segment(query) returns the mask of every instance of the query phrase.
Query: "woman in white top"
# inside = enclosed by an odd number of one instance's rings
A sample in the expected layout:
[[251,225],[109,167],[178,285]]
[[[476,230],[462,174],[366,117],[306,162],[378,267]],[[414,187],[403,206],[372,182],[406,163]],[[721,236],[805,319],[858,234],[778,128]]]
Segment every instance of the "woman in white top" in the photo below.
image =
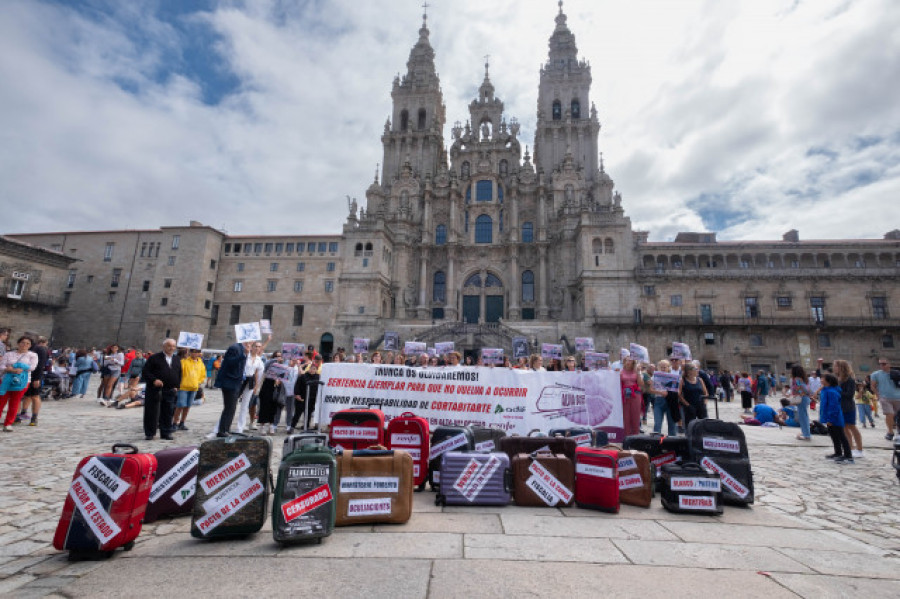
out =
[[36,353],[30,351],[33,342],[29,337],[23,336],[18,339],[16,350],[7,351],[0,359],[0,373],[2,373],[2,383],[0,383],[0,416],[2,416],[3,408],[9,405],[4,423],[3,432],[12,432],[12,425],[17,417],[21,400],[27,389],[30,382],[31,372],[37,367],[38,357]]
[[240,406],[237,425],[238,432],[244,433],[247,426],[248,416],[252,424],[256,414],[250,414],[252,398],[258,395],[262,383],[265,363],[262,357],[263,347],[262,342],[254,342],[245,363],[244,374],[244,380],[239,398]]

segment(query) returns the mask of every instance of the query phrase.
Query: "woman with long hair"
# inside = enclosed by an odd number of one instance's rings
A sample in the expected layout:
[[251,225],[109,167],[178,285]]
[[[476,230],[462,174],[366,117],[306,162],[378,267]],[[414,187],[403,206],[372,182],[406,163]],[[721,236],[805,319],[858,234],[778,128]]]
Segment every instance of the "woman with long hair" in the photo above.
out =
[[98,403],[105,406],[111,406],[115,385],[120,376],[122,367],[124,364],[124,355],[117,344],[112,344],[106,348],[103,356],[102,375],[100,391],[101,395],[98,399]]
[[856,387],[855,374],[849,362],[842,359],[836,359],[833,364],[833,371],[838,380],[841,397],[841,408],[844,419],[844,433],[850,444],[852,451],[852,457],[857,458],[864,457],[861,435],[856,425],[857,417],[855,398]]
[[750,414],[753,403],[753,383],[748,372],[741,372],[740,377],[738,380],[738,389],[740,393],[742,402],[742,407],[745,414]]
[[641,391],[641,378],[637,368],[635,359],[629,356],[624,358],[620,375],[620,379],[622,391],[625,436],[640,434],[640,429],[643,397]]
[[811,440],[809,412],[810,400],[810,395],[809,380],[802,366],[796,365],[792,367],[791,374],[790,392],[792,396],[801,398],[800,402],[797,406],[797,419],[800,425],[801,431],[797,438],[799,440]]
[[704,382],[699,376],[699,370],[692,362],[686,362],[683,368],[678,392],[679,402],[683,409],[684,417],[683,425],[686,431],[690,422],[695,419],[702,419],[707,417],[705,398],[709,394]]

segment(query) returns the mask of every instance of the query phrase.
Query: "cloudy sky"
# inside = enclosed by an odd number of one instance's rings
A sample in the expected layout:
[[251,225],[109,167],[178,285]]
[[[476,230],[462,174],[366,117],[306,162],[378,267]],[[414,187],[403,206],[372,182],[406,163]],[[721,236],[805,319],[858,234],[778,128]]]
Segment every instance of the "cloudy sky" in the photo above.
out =
[[[420,0],[4,0],[0,26],[0,233],[154,227],[198,220],[234,234],[337,234],[347,214],[346,195],[362,198],[381,159],[380,135],[389,110],[393,75],[402,72],[421,23]],[[900,223],[900,1],[893,0],[569,0],[564,5],[582,57],[593,65],[592,98],[601,114],[601,152],[636,229],[651,230],[651,240],[670,240],[678,230],[716,230],[721,239],[778,239],[789,228],[799,228],[802,238],[879,238]],[[523,141],[532,146],[539,71],[558,9],[554,0],[431,0],[428,21],[450,124],[464,118],[483,76],[483,55],[490,54],[491,76],[508,116],[520,119]]]

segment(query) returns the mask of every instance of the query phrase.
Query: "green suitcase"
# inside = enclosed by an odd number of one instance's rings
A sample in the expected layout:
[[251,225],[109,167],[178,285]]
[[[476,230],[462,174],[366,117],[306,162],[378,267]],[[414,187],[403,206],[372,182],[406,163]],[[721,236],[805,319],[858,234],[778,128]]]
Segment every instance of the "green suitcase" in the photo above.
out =
[[336,514],[337,466],[334,454],[322,439],[304,438],[294,445],[294,450],[284,456],[279,467],[272,508],[272,521],[273,537],[276,542],[287,544],[315,539],[320,543],[322,538],[331,535],[334,529]]

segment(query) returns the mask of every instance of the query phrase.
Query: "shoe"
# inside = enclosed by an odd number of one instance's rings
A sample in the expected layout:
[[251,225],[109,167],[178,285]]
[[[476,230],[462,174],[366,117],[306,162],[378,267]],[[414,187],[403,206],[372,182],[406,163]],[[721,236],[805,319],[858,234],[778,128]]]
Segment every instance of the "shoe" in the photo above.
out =
[[117,403],[116,408],[117,409],[125,409],[127,404],[125,403]]
[[96,400],[99,405],[106,405],[106,400],[101,398],[99,398]]
[[250,430],[258,430],[258,426],[256,422],[255,421],[250,423]]
[[3,429],[4,432],[11,432],[13,431],[13,427],[10,425],[5,425]]
[[162,435],[161,434],[160,439],[165,440],[174,440],[174,437],[170,434],[166,435]]
[[37,419],[36,417],[32,417],[31,421],[29,422],[29,426],[32,427],[36,427],[37,425]]
[[888,433],[884,435],[885,440],[892,441],[894,437],[895,436],[891,433]]
[[145,440],[153,440],[155,436],[150,435],[146,435],[148,436],[145,436]]
[[189,429],[185,426],[184,422],[182,422],[177,425],[176,430],[183,431],[188,431]]
[[864,458],[866,457],[863,450],[852,450],[851,454],[853,458]]
[[229,433],[220,431],[216,433],[216,437],[219,438],[224,438],[229,436]]
[[110,408],[117,408],[117,407],[119,404],[119,402],[115,400],[110,400],[112,401],[107,402],[107,407]]
[[854,464],[855,462],[853,458],[851,457],[840,457],[835,460],[835,463],[844,465],[845,464]]
[[838,459],[842,459],[842,458],[841,454],[830,454],[825,456],[827,460],[828,459],[832,459],[833,460]]

